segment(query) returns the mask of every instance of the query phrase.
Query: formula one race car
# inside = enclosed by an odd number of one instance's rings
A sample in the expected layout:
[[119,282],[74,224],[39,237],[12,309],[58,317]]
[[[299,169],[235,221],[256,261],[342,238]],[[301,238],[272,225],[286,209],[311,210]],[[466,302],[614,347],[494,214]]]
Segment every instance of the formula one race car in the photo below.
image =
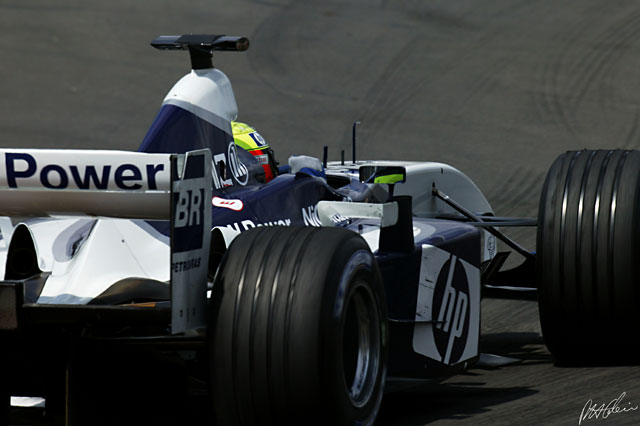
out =
[[[127,418],[110,414],[114,406],[129,413],[128,419],[144,419],[133,414],[144,398],[158,411],[197,390],[208,396],[219,425],[286,424],[373,425],[386,383],[394,378],[437,378],[468,370],[479,359],[480,299],[486,290],[538,295],[544,339],[558,363],[638,360],[640,280],[640,152],[619,150],[566,152],[551,166],[544,185],[537,219],[498,217],[476,185],[455,167],[431,162],[355,161],[345,162],[299,156],[278,169],[273,158],[262,159],[234,142],[231,123],[238,113],[229,78],[212,65],[212,51],[246,51],[247,38],[205,35],[162,36],[151,43],[158,49],[189,50],[192,70],[172,87],[138,152],[8,149],[0,150],[1,250],[4,281],[0,282],[1,412],[6,418],[9,395],[45,395],[47,409],[65,415],[68,424],[122,423]],[[504,235],[498,228],[538,225],[537,252],[531,253]],[[520,267],[502,270],[508,252],[497,252],[497,239],[524,258]],[[256,137],[252,150],[267,146]]]

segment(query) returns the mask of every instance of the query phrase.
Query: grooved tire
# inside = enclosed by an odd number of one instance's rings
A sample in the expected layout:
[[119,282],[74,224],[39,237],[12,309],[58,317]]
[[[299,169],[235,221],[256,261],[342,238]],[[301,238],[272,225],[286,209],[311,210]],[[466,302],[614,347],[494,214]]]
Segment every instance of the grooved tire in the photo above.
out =
[[549,170],[543,187],[539,209],[536,274],[538,283],[540,318],[545,342],[557,361],[563,363],[606,362],[638,362],[640,335],[640,152],[619,150],[599,151],[583,150],[564,154],[558,157]]
[[365,241],[357,233],[337,228],[262,227],[239,235],[227,251],[215,280],[211,303],[210,353],[213,403],[219,425],[368,425],[374,422],[381,401],[386,369],[387,343],[386,306],[381,278],[376,262]]

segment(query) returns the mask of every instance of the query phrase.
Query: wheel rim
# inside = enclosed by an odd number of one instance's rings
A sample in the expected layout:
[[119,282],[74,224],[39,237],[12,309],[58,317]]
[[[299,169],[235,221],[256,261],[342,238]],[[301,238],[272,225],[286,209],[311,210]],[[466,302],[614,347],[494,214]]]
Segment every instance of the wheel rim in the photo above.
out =
[[359,281],[355,286],[348,299],[343,332],[343,362],[345,386],[352,404],[357,407],[362,407],[368,402],[376,386],[381,354],[380,318],[374,296],[364,282]]

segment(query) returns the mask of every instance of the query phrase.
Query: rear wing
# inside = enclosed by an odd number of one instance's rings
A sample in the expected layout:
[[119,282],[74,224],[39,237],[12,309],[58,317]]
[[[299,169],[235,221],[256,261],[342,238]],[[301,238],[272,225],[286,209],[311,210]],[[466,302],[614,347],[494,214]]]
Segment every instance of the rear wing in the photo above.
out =
[[211,217],[210,201],[212,196],[211,155],[209,150],[192,151],[185,154],[155,154],[115,151],[73,150],[31,150],[1,149],[0,154],[0,216],[35,216],[82,215],[137,219],[171,220],[171,326],[173,335],[206,326],[205,313],[208,259],[210,241]]
[[81,215],[166,220],[170,219],[169,196],[171,189],[171,154],[147,154],[117,151],[69,150],[13,150],[5,149],[0,151],[0,215],[38,217],[61,215]]

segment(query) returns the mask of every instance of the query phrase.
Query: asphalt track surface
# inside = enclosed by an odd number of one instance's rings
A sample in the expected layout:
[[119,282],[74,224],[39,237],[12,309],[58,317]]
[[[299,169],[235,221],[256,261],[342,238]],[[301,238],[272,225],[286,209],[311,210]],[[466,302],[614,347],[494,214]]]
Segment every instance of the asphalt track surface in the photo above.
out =
[[[320,156],[325,144],[334,160],[343,148],[350,157],[350,123],[359,119],[359,153],[362,158],[435,160],[451,164],[468,174],[482,188],[498,215],[536,216],[539,193],[547,169],[557,155],[571,148],[640,148],[640,8],[637,1],[568,0],[561,2],[543,0],[323,1],[90,1],[0,0],[0,147],[99,148],[136,150],[172,82],[189,70],[185,52],[159,52],[148,46],[151,39],[160,34],[213,33],[248,36],[253,44],[247,53],[218,53],[213,62],[232,78],[241,118],[259,129],[283,161],[292,153]],[[625,401],[640,406],[640,366],[555,368],[542,340],[535,302],[484,300],[482,313],[483,351],[520,359],[520,363],[492,370],[472,369],[468,374],[385,397],[378,424],[387,426],[442,425],[575,425],[587,400],[605,404],[626,391]],[[640,425],[640,410],[582,422],[586,424]],[[510,234],[532,250],[535,244],[535,234],[527,230]]]

